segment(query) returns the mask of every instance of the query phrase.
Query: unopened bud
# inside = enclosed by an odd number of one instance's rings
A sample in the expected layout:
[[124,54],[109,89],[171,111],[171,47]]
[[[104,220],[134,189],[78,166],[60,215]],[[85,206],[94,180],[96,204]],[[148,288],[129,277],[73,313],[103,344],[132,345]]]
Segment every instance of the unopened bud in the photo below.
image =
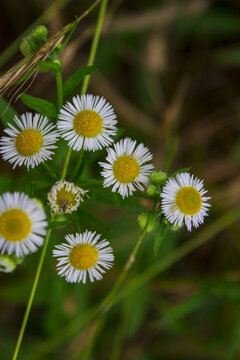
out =
[[148,220],[147,230],[145,231],[150,232],[154,229],[155,225],[155,217],[150,217],[149,221],[148,222],[149,214],[150,213],[141,213],[138,217],[138,218],[139,225],[143,230],[145,227]]
[[150,196],[154,196],[156,193],[157,189],[155,185],[151,184],[150,184],[147,189],[147,195]]
[[0,272],[10,273],[14,271],[16,267],[16,264],[14,260],[11,256],[7,255],[0,255]]
[[32,52],[36,50],[36,49],[35,45],[30,36],[28,36],[24,38],[20,44],[20,50],[25,57],[26,57],[32,53]]
[[32,38],[36,41],[46,41],[47,39],[47,35],[48,31],[47,29],[44,25],[40,25],[38,26],[33,30],[31,34]]
[[163,223],[167,225],[171,231],[176,231],[180,230],[183,226],[183,223],[181,226],[177,225],[175,225],[171,223],[165,218],[164,217]]
[[167,177],[167,174],[165,172],[161,171],[157,172],[155,171],[150,174],[150,180],[152,183],[157,185],[162,184],[166,181]]

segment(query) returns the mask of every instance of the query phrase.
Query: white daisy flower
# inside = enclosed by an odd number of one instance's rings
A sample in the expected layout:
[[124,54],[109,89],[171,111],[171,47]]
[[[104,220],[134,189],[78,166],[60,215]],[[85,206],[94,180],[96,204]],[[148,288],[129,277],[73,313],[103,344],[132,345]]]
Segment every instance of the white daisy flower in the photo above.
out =
[[124,197],[132,194],[137,188],[142,191],[143,189],[142,185],[147,185],[149,179],[149,175],[153,169],[153,164],[144,164],[151,160],[153,156],[148,149],[141,143],[136,147],[137,142],[127,138],[126,138],[114,144],[114,148],[107,149],[108,155],[106,159],[108,163],[102,162],[98,162],[103,168],[101,175],[105,178],[103,186],[108,187],[113,185],[112,191],[115,192],[117,189],[124,199]]
[[88,273],[91,282],[102,279],[102,274],[105,273],[105,269],[111,269],[114,258],[113,251],[109,244],[109,242],[105,240],[98,242],[101,236],[102,235],[96,235],[96,232],[92,232],[87,230],[84,233],[80,234],[79,233],[66,235],[67,243],[62,243],[61,245],[57,245],[53,251],[53,256],[57,257],[58,265],[57,263],[58,274],[65,277],[67,282],[78,283],[82,281],[85,285]]
[[59,131],[64,139],[68,140],[68,145],[74,150],[78,151],[82,149],[95,151],[110,145],[114,140],[110,137],[117,134],[116,126],[117,122],[113,107],[108,103],[104,97],[94,96],[89,94],[87,95],[77,96],[72,99],[73,104],[69,102],[66,103],[60,111],[59,120],[57,124]]
[[204,222],[204,217],[207,216],[208,209],[211,205],[207,201],[211,198],[203,196],[208,192],[204,188],[203,182],[188,173],[180,173],[174,178],[170,178],[165,185],[161,194],[162,200],[161,206],[164,214],[168,221],[176,226],[181,226],[185,222],[188,230],[191,231],[192,226],[197,227]]
[[53,186],[48,194],[48,198],[51,208],[52,212],[56,214],[67,213],[71,213],[79,208],[80,202],[83,202],[83,198],[89,190],[84,190],[70,182],[64,180],[60,180]]
[[21,120],[15,115],[14,120],[16,127],[8,123],[9,128],[4,130],[8,136],[3,136],[0,141],[0,152],[4,160],[8,160],[9,162],[14,164],[13,169],[18,165],[19,166],[26,165],[29,170],[29,166],[33,168],[42,162],[50,159],[53,152],[52,150],[56,148],[55,144],[59,136],[54,125],[50,124],[48,118],[36,113],[35,115],[27,112],[27,113],[21,115]]
[[30,253],[31,252],[37,252],[38,247],[42,246],[46,232],[46,228],[47,224],[46,220],[46,216],[40,205],[23,193],[16,192],[12,193],[7,192],[0,196],[0,247],[1,253],[16,254],[17,257],[21,257]]

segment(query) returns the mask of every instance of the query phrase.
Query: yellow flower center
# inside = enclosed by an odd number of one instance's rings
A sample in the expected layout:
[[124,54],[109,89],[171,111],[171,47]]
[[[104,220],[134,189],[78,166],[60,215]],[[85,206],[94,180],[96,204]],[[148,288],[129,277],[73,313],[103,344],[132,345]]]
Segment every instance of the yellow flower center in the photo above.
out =
[[139,174],[139,165],[135,158],[133,156],[127,155],[122,155],[114,162],[113,167],[113,172],[115,177],[119,182],[124,183],[129,183],[134,181],[135,179]]
[[74,206],[76,202],[75,197],[75,196],[71,191],[67,191],[65,187],[65,185],[63,188],[58,191],[57,192],[57,196],[56,194],[57,199],[57,203],[60,208],[63,208],[63,210],[69,206]]
[[31,229],[31,222],[27,214],[23,211],[19,209],[10,209],[12,210],[7,210],[0,215],[0,235],[8,241],[16,242],[22,240],[30,233]]
[[86,137],[94,137],[98,135],[101,132],[102,128],[102,124],[103,124],[101,116],[96,112],[91,110],[83,110],[75,116],[74,121],[74,128],[79,135]]
[[98,259],[98,252],[95,247],[89,244],[82,244],[75,246],[71,251],[69,256],[69,260],[72,266],[77,269],[82,270],[86,270],[92,268],[96,263]]
[[34,129],[28,129],[20,132],[16,139],[16,142],[15,142],[18,153],[23,156],[31,156],[37,153],[38,153],[41,148],[43,141],[43,135],[38,131]]
[[186,215],[193,215],[197,214],[200,210],[202,205],[202,197],[198,190],[192,187],[182,187],[178,192],[176,198],[176,203],[181,212]]

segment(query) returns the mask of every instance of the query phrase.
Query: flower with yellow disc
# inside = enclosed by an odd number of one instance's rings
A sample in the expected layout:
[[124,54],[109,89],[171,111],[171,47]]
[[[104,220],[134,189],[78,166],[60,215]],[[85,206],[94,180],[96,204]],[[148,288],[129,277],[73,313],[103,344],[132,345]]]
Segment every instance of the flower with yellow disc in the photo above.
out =
[[147,185],[151,171],[153,170],[153,164],[145,164],[152,159],[152,155],[148,149],[143,144],[139,144],[136,148],[136,141],[126,138],[114,144],[114,148],[107,148],[108,155],[106,159],[108,163],[99,162],[100,166],[104,168],[101,174],[104,178],[104,187],[108,187],[113,185],[112,190],[113,192],[118,191],[124,197],[132,194],[136,189],[143,190],[143,185]]
[[25,165],[29,170],[29,166],[33,168],[42,162],[51,159],[53,152],[52,150],[56,148],[55,144],[59,136],[54,125],[50,124],[48,118],[36,113],[33,117],[33,113],[26,113],[21,115],[20,120],[16,115],[14,118],[15,126],[9,123],[8,124],[9,128],[4,130],[8,136],[3,136],[0,141],[0,152],[4,160],[6,160],[15,165],[13,167]]
[[58,264],[57,263],[58,274],[65,277],[67,282],[75,283],[76,282],[83,282],[85,285],[88,275],[91,282],[102,279],[102,274],[105,273],[105,269],[111,268],[113,263],[114,257],[112,248],[109,246],[109,242],[103,239],[99,242],[101,235],[87,230],[84,233],[80,234],[79,233],[66,235],[65,240],[66,238],[67,243],[62,243],[61,245],[57,245],[53,251],[53,256],[57,258]]
[[15,254],[18,258],[33,252],[36,252],[39,247],[43,245],[47,225],[45,212],[43,210],[40,205],[23,193],[15,192],[13,193],[5,193],[0,196],[0,247],[1,253]]
[[73,97],[72,102],[67,102],[60,111],[59,120],[57,124],[58,129],[62,137],[63,138],[68,141],[68,145],[74,150],[78,151],[82,149],[92,151],[98,150],[108,146],[113,142],[112,136],[116,135],[117,131],[116,126],[117,122],[113,107],[108,103],[104,97],[94,96],[90,94]]
[[208,192],[204,188],[203,182],[188,173],[180,173],[174,178],[170,178],[165,185],[161,194],[162,200],[161,206],[164,214],[168,221],[176,226],[181,226],[185,222],[188,230],[191,231],[192,226],[196,228],[204,222],[204,217],[207,216],[208,209],[211,205],[208,203],[209,197],[203,196]]

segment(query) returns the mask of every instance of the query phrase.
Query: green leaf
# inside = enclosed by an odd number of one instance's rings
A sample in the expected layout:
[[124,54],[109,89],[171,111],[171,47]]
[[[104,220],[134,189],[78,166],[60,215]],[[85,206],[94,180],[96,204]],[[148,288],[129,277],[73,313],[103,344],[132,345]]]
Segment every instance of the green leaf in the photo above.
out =
[[32,199],[35,195],[35,183],[36,185],[35,181],[31,181],[27,183],[26,186],[26,194],[30,196]]
[[52,71],[55,74],[61,71],[61,63],[60,65],[59,61],[44,61],[38,60],[38,64],[41,71],[44,72]]
[[14,124],[13,118],[15,117],[13,116],[19,116],[18,114],[12,106],[10,106],[8,102],[4,99],[0,97],[0,117],[4,125],[5,125],[6,127],[8,122],[12,124]]
[[80,221],[85,223],[86,225],[91,227],[91,229],[98,231],[104,235],[109,235],[111,230],[110,227],[101,220],[94,215],[87,211],[81,206],[82,207],[79,207],[77,211],[79,216],[79,219]]
[[47,228],[49,229],[56,228],[61,228],[66,226],[72,223],[71,222],[70,220],[64,220],[62,221],[52,221],[49,223]]
[[154,242],[153,247],[155,257],[157,257],[159,249],[166,235],[168,229],[166,225],[160,221],[159,220],[158,226],[157,226],[154,238]]
[[[84,157],[83,163],[84,163],[83,167],[92,163],[99,159],[106,151],[106,149],[102,149],[94,152],[85,152]],[[124,129],[120,128],[117,129],[117,133],[116,135],[112,137],[115,143],[118,139],[118,138],[122,136],[125,131]]]
[[129,197],[130,198],[125,198],[123,199],[121,195],[116,192],[112,192],[110,188],[103,188],[101,185],[100,187],[96,186],[93,192],[89,192],[89,195],[90,199],[97,201],[97,203],[102,203],[115,205],[116,207],[129,211],[136,213],[138,213],[146,211],[146,207],[139,203],[137,199]]
[[64,97],[68,97],[75,89],[79,84],[79,83],[86,75],[90,75],[92,73],[97,70],[96,67],[92,66],[87,66],[83,68],[82,68],[77,71],[66,80],[63,85],[63,91]]
[[24,104],[28,106],[30,108],[40,113],[41,114],[46,116],[50,118],[56,118],[57,116],[57,110],[56,106],[52,103],[46,100],[28,95],[26,94],[22,94],[20,97]]
[[176,175],[180,173],[189,172],[190,171],[192,167],[186,167],[188,168],[184,168],[176,171],[169,176],[172,177],[176,177]]

